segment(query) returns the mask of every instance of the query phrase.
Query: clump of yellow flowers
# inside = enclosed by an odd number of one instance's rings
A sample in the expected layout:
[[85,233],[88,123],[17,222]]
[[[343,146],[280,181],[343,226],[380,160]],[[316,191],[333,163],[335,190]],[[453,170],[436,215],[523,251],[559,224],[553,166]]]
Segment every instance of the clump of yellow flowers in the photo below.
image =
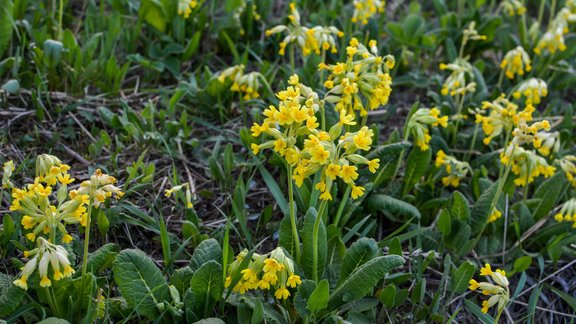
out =
[[573,222],[572,228],[576,228],[576,198],[571,198],[571,199],[565,202],[562,206],[559,212],[554,217],[556,221],[561,222],[563,221],[568,222]]
[[[520,119],[527,121],[532,121],[532,114],[535,110],[534,106],[528,104],[523,111],[519,111],[518,105],[506,99],[504,94],[503,94],[492,102],[486,101],[482,103],[482,111],[476,114],[476,118],[475,122],[482,125],[482,128],[486,136],[483,141],[486,146],[492,141],[492,139],[503,134],[507,134],[517,126]],[[482,115],[483,111],[489,111],[487,116]]]
[[546,97],[548,93],[547,84],[543,80],[535,78],[531,78],[521,83],[513,94],[513,96],[515,99],[525,98],[526,105],[538,104],[541,102],[541,98]]
[[269,36],[287,31],[287,35],[280,43],[279,54],[284,56],[286,48],[289,44],[296,43],[301,49],[304,56],[314,53],[318,55],[325,52],[330,49],[332,53],[336,53],[337,49],[334,36],[341,37],[345,34],[333,26],[325,27],[321,26],[317,26],[310,28],[301,25],[300,19],[300,15],[294,2],[289,5],[291,13],[288,17],[290,21],[290,25],[278,25],[265,31],[265,35]]
[[367,165],[370,171],[375,173],[379,166],[379,159],[368,160],[357,152],[370,150],[372,143],[373,131],[365,126],[354,132],[343,132],[345,126],[355,126],[354,116],[341,109],[339,122],[332,126],[328,132],[318,129],[319,125],[315,113],[323,103],[318,99],[318,95],[308,87],[300,83],[296,74],[290,78],[288,89],[279,92],[277,96],[280,100],[278,107],[271,106],[264,111],[265,118],[262,124],[255,123],[251,128],[254,138],[264,134],[274,138],[261,144],[252,144],[253,154],[258,154],[261,149],[271,148],[277,153],[284,158],[293,172],[292,176],[297,186],[301,186],[306,178],[320,171],[321,177],[315,188],[321,192],[320,199],[325,200],[333,200],[330,192],[333,181],[340,178],[351,187],[351,197],[355,199],[363,195],[364,187],[356,186],[354,181],[359,177],[357,165]]
[[527,10],[522,1],[516,0],[506,0],[501,3],[501,7],[507,15],[511,16],[512,17],[516,15],[518,16],[522,16]]
[[557,160],[560,165],[561,168],[564,172],[568,180],[575,189],[576,187],[576,156],[572,155],[567,155],[562,158],[558,160]]
[[473,291],[480,290],[483,295],[491,297],[489,299],[482,302],[482,312],[487,313],[489,308],[497,304],[498,314],[495,322],[497,322],[507,303],[510,297],[509,287],[509,283],[504,270],[497,269],[493,272],[489,264],[485,264],[485,267],[481,268],[480,274],[489,278],[495,283],[487,282],[478,282],[472,278],[469,282],[469,289]]
[[467,162],[459,161],[453,156],[446,155],[446,154],[443,150],[439,150],[436,157],[435,164],[436,168],[442,168],[449,174],[441,179],[444,186],[458,187],[461,180],[465,178],[470,171],[471,173],[471,167]]
[[354,0],[353,4],[354,8],[353,16],[351,20],[353,23],[360,22],[364,25],[368,24],[369,19],[375,15],[375,14],[384,12],[385,8],[385,4],[386,4],[384,0]]
[[36,175],[34,182],[22,188],[12,188],[12,195],[13,199],[9,210],[20,212],[23,230],[32,230],[25,236],[29,241],[36,242],[37,248],[23,253],[26,258],[32,257],[23,268],[22,276],[13,283],[24,289],[28,289],[27,280],[37,267],[41,278],[40,287],[47,287],[52,284],[48,277],[50,264],[52,269],[52,279],[57,280],[71,276],[74,271],[70,266],[67,252],[62,246],[57,244],[57,240],[66,244],[71,242],[73,238],[68,232],[66,225],[80,224],[82,226],[88,226],[89,208],[97,208],[109,198],[113,196],[120,198],[124,193],[114,185],[117,181],[114,177],[104,174],[98,168],[89,180],[82,182],[78,188],[73,190],[68,190],[68,185],[75,181],[68,173],[70,167],[54,156],[43,153],[36,158]]
[[532,71],[531,60],[527,52],[520,46],[507,52],[501,62],[500,67],[502,69],[504,69],[506,77],[513,79],[516,75],[523,76],[527,72]]
[[434,127],[439,126],[446,128],[448,121],[448,116],[444,116],[440,117],[440,110],[435,107],[430,109],[426,108],[417,110],[411,117],[407,125],[407,130],[406,137],[411,134],[414,139],[415,144],[423,151],[429,150],[429,143],[431,139],[428,126]]
[[568,24],[576,22],[576,6],[573,1],[567,1],[565,7],[560,10],[552,21],[551,21],[545,34],[541,37],[533,51],[538,55],[542,55],[545,49],[551,54],[553,54],[557,51],[565,51],[567,47],[565,43],[564,36],[569,30]]
[[244,100],[258,99],[260,96],[259,90],[261,85],[259,80],[264,77],[258,72],[252,72],[244,74],[245,66],[241,64],[239,65],[233,66],[221,71],[217,78],[220,83],[223,83],[227,80],[231,80],[232,82],[230,89],[233,92],[239,92]]
[[228,275],[225,282],[225,286],[228,287],[232,284],[232,277],[240,270],[242,277],[240,281],[233,287],[233,291],[243,294],[252,290],[271,291],[278,300],[286,299],[292,295],[288,288],[295,288],[302,283],[300,276],[294,274],[294,263],[284,252],[282,248],[278,247],[269,253],[262,255],[255,253],[252,256],[247,268],[241,270],[239,268],[241,263],[247,255],[248,251],[244,250],[238,254],[235,261],[230,264],[228,270]]
[[356,38],[352,38],[346,50],[347,56],[346,62],[340,62],[333,65],[320,64],[320,70],[329,70],[330,74],[324,84],[325,87],[330,90],[326,93],[326,102],[334,103],[336,110],[340,111],[344,110],[348,113],[359,112],[360,116],[366,116],[369,110],[375,110],[382,106],[387,104],[391,91],[392,78],[388,72],[395,66],[395,61],[393,56],[389,55],[382,57],[378,55],[378,50],[376,40],[369,41],[368,48],[359,42]]
[[184,19],[190,18],[189,17],[193,10],[201,5],[201,1],[193,0],[178,0],[178,15],[183,16]]
[[554,166],[549,165],[545,158],[538,155],[532,150],[526,150],[521,146],[525,144],[532,144],[536,149],[541,145],[538,134],[542,130],[549,130],[550,126],[549,121],[545,120],[528,125],[524,119],[520,119],[518,126],[512,133],[513,139],[506,149],[500,154],[501,162],[505,165],[511,165],[511,170],[517,177],[513,182],[518,186],[524,186],[533,182],[536,177],[543,175],[547,178],[553,175],[556,170]]

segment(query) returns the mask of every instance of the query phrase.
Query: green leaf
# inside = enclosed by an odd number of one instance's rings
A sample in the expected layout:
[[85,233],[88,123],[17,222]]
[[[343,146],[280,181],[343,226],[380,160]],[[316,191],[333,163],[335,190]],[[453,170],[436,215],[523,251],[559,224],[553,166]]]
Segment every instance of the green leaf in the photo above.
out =
[[290,216],[286,215],[280,223],[279,234],[279,240],[278,244],[285,249],[290,255],[295,256],[295,241],[293,235]]
[[142,0],[139,11],[139,16],[145,21],[149,24],[157,29],[161,32],[164,32],[167,24],[166,13],[162,3],[157,0]]
[[172,275],[170,279],[170,283],[175,286],[179,293],[183,296],[190,285],[190,281],[194,275],[194,271],[188,266],[181,268],[177,269]]
[[479,320],[483,323],[486,324],[492,324],[495,322],[493,317],[489,315],[482,312],[480,307],[473,302],[467,299],[464,300],[465,304],[465,308],[469,311]]
[[407,159],[406,171],[404,176],[403,195],[404,196],[408,193],[421,178],[425,173],[429,166],[432,156],[431,150],[422,151],[417,148],[413,148],[410,153]]
[[289,215],[289,208],[288,203],[284,195],[280,189],[276,181],[268,171],[262,164],[259,164],[258,167],[263,179],[271,193],[284,215]]
[[0,58],[2,58],[4,53],[8,48],[10,44],[13,30],[13,0],[4,0],[0,6]]
[[328,303],[329,293],[329,282],[325,279],[320,281],[310,296],[307,303],[309,311],[315,312],[326,308]]
[[408,203],[390,196],[381,194],[377,194],[369,196],[367,204],[369,209],[381,211],[381,212],[396,215],[400,215],[404,216],[413,217],[420,219],[421,215],[418,209],[414,206]]
[[463,194],[458,191],[454,191],[451,197],[449,210],[452,217],[459,219],[466,222],[470,219],[470,208],[468,202],[466,198]]
[[329,309],[333,310],[345,303],[354,301],[363,297],[371,291],[377,283],[379,281],[392,269],[400,266],[404,264],[404,259],[399,256],[389,255],[374,258],[363,265],[353,273],[341,284],[334,290],[329,299]]
[[[87,270],[96,274],[100,273],[104,270],[110,268],[121,248],[117,244],[111,243],[107,243],[101,247],[97,250],[89,254],[87,261]],[[78,277],[82,274],[78,271],[74,277]]]
[[514,266],[513,268],[515,272],[522,272],[529,268],[532,262],[532,257],[527,255],[519,258],[514,262]]
[[297,291],[294,298],[294,305],[296,310],[301,317],[306,317],[304,316],[310,315],[310,311],[308,309],[308,301],[313,291],[315,290],[316,286],[315,282],[311,280],[303,279],[302,284],[298,286]]
[[0,273],[0,318],[6,318],[15,311],[25,294],[24,290],[12,284],[14,278],[6,274]]
[[161,313],[157,307],[157,305],[165,301],[169,301],[171,297],[168,285],[163,277],[161,272],[150,258],[143,252],[139,250],[127,249],[119,253],[113,265],[113,270],[114,278],[122,295],[130,306],[134,308],[139,315],[145,316],[152,320],[158,319]]
[[464,292],[467,288],[469,283],[473,276],[475,271],[474,265],[468,261],[463,262],[459,268],[455,271],[450,281],[450,290],[455,293],[459,294]]
[[[314,229],[314,225],[315,221],[318,216],[316,211],[314,208],[310,208],[304,218],[304,224],[302,234],[303,249],[302,254],[302,267],[307,275],[314,278],[314,271],[316,271],[317,278],[321,278],[324,272],[327,255],[327,239],[325,225],[320,218],[319,223],[318,232],[315,236]],[[313,262],[315,250],[314,247],[314,238],[317,237],[317,246],[318,250],[317,255],[317,265],[315,270]]]
[[396,286],[392,283],[388,285],[382,290],[382,291],[379,297],[380,301],[383,303],[386,308],[391,308],[393,307],[395,302],[396,292],[397,291]]
[[545,286],[551,290],[565,301],[572,308],[572,312],[576,312],[576,298],[550,285]]
[[378,255],[379,249],[377,244],[375,240],[371,238],[362,238],[357,241],[353,243],[347,251],[344,257],[340,274],[340,278],[339,282],[342,283],[351,274],[357,270],[361,266]]
[[192,258],[190,262],[190,268],[194,271],[198,270],[202,265],[211,260],[219,262],[222,260],[222,250],[218,241],[213,238],[206,240],[202,241],[194,251]]
[[543,217],[547,214],[556,206],[557,202],[561,195],[567,183],[567,180],[564,172],[557,172],[556,174],[541,184],[535,192],[533,198],[537,199],[541,199],[539,203],[534,210],[534,218],[537,220]]
[[193,309],[196,314],[204,314],[204,317],[208,316],[211,312],[214,306],[222,297],[223,290],[222,269],[221,265],[218,262],[211,260],[202,265],[195,273],[190,282],[190,290],[192,293],[194,303],[193,304]]
[[412,291],[411,298],[412,302],[416,304],[422,304],[426,291],[426,278],[421,278],[423,279],[419,280]]
[[445,239],[447,237],[449,236],[451,232],[451,228],[452,220],[450,214],[450,213],[445,209],[441,211],[438,221],[438,229]]
[[216,318],[207,318],[200,320],[193,323],[194,324],[225,324],[225,323],[222,319]]
[[501,180],[498,180],[491,185],[478,199],[472,208],[471,217],[471,225],[472,233],[475,235],[482,230],[487,223],[490,215],[492,211],[491,208],[493,206],[498,187]]

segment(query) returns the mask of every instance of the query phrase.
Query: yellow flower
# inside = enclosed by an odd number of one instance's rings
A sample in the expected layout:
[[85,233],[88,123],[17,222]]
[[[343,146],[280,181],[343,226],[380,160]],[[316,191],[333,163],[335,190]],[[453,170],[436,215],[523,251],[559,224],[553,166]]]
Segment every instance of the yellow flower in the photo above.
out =
[[327,168],[326,169],[326,174],[331,180],[335,180],[338,175],[340,174],[341,166],[337,164],[328,164]]
[[370,145],[372,144],[372,140],[373,132],[372,130],[365,126],[364,125],[357,133],[353,138],[354,143],[359,149],[364,150],[370,150]]
[[343,165],[341,168],[340,174],[340,178],[342,178],[344,182],[349,183],[351,183],[358,178],[358,173],[356,172],[357,168],[356,166]]
[[472,279],[469,281],[470,287],[469,285],[469,289],[474,291],[475,290],[479,288],[480,286],[478,282],[476,280]]
[[322,193],[319,198],[322,200],[328,201],[333,199],[332,198],[332,197],[329,191],[326,191]]
[[360,197],[364,194],[365,189],[364,187],[352,185],[352,189],[351,194],[352,199],[356,199]]
[[323,146],[319,146],[312,151],[312,154],[311,161],[322,165],[327,163],[329,156],[330,158],[330,154]]
[[296,288],[298,284],[299,285],[302,284],[301,278],[297,275],[292,274],[288,277],[287,282],[287,286],[294,288]]
[[286,299],[290,296],[290,292],[283,286],[276,290],[275,294],[274,294],[276,298],[281,300],[282,299]]
[[373,173],[375,173],[378,169],[380,166],[379,161],[380,163],[380,159],[376,158],[376,159],[369,160],[367,164],[370,172]]

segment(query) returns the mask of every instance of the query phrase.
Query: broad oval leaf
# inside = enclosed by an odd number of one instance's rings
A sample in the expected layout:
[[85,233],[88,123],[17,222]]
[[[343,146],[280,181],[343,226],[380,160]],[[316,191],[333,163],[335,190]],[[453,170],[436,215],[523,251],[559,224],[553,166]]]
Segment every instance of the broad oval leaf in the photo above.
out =
[[335,309],[345,303],[360,299],[370,292],[379,280],[383,279],[386,274],[392,269],[403,265],[405,261],[401,256],[389,255],[374,258],[366,263],[349,276],[344,282],[335,289],[331,295],[329,302],[329,309]]
[[487,223],[489,216],[492,212],[491,208],[495,202],[494,202],[498,187],[501,180],[498,180],[491,185],[478,199],[474,205],[471,212],[471,224],[472,234],[476,234],[482,230]]
[[346,253],[343,260],[340,275],[340,284],[351,274],[355,271],[361,266],[378,255],[379,249],[377,244],[375,240],[370,238],[362,238],[357,241],[353,243]]
[[194,274],[190,282],[190,289],[192,296],[194,302],[192,306],[195,314],[204,314],[204,317],[208,316],[211,312],[214,306],[222,297],[224,286],[222,275],[222,267],[218,262],[211,260],[202,265]]
[[403,195],[404,196],[409,192],[425,173],[429,166],[432,156],[431,150],[422,151],[418,148],[413,148],[410,153],[407,159],[406,171],[404,176]]
[[153,320],[158,318],[161,314],[156,305],[171,299],[168,285],[161,272],[154,263],[143,251],[131,249],[127,249],[119,253],[114,262],[113,267],[114,278],[122,295],[130,306],[134,308],[138,314],[145,316]]
[[3,57],[4,52],[6,51],[10,43],[12,35],[13,29],[13,0],[3,0],[0,6],[0,58]]
[[198,246],[194,251],[192,258],[190,262],[190,268],[194,271],[198,270],[199,268],[207,262],[212,260],[218,262],[222,260],[222,249],[220,245],[216,239],[211,238],[201,242]]
[[467,222],[470,218],[470,208],[468,202],[466,198],[463,194],[458,191],[454,191],[451,197],[450,202],[450,206],[449,210],[452,218],[456,218]]
[[405,216],[412,217],[421,218],[421,215],[418,209],[414,206],[406,202],[387,195],[379,194],[371,195],[368,201],[368,207],[373,210],[378,210],[382,212],[388,212],[395,215],[398,214]]
[[463,293],[467,289],[469,281],[473,277],[475,269],[473,263],[472,265],[469,261],[465,261],[465,262],[461,264],[459,268],[455,271],[450,281],[450,290],[455,293],[460,294],[458,293]]
[[327,239],[325,226],[321,218],[319,221],[318,233],[314,234],[314,225],[315,221],[318,216],[316,211],[314,208],[310,208],[305,216],[302,234],[303,249],[302,254],[302,267],[309,276],[313,278],[314,276],[314,253],[316,253],[314,247],[314,239],[317,238],[317,264],[315,269],[317,278],[321,278],[324,272],[327,255]]

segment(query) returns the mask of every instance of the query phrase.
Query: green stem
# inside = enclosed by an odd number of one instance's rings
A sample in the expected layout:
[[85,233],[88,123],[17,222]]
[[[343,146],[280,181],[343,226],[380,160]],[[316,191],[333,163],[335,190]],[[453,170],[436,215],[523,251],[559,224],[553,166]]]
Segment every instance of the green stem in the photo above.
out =
[[57,39],[60,40],[62,39],[62,31],[63,13],[63,0],[60,0],[59,3],[59,7],[58,26],[58,32]]
[[504,73],[504,69],[501,69],[501,73],[500,71],[498,82],[497,85],[497,89],[501,89],[501,86],[503,81]]
[[552,3],[550,9],[549,21],[548,25],[550,26],[550,24],[553,19],[555,11],[556,4],[556,0],[552,0]]
[[82,274],[81,278],[82,282],[81,286],[80,303],[81,308],[83,304],[85,283],[87,270],[87,263],[89,243],[90,236],[91,220],[92,211],[93,207],[94,195],[94,188],[93,184],[90,188],[90,196],[88,208],[87,213],[87,217],[85,229],[84,247],[83,251]]
[[343,211],[351,192],[352,187],[349,185],[348,185],[343,198],[341,202],[340,203],[334,222],[335,226],[338,227],[340,219],[342,215]]
[[[320,74],[320,80],[319,78],[320,86],[324,85],[323,84],[324,74],[324,69],[321,69]],[[326,50],[322,49],[322,58],[321,62],[324,64],[325,64],[326,56]]]
[[539,9],[538,18],[538,26],[540,29],[542,21],[545,8],[545,5],[546,1],[541,0],[541,4]]
[[289,53],[290,58],[291,74],[294,74],[295,72],[295,55],[294,44],[289,44],[290,48]]
[[[400,167],[401,161],[403,160],[405,153],[405,149],[404,149],[400,152],[396,166],[394,172],[391,178],[390,179],[389,185],[392,183],[398,174]],[[384,168],[382,168],[382,170],[378,175],[374,183],[377,184],[383,172]],[[409,132],[405,129],[405,134],[403,140],[407,141],[409,136]]]
[[319,227],[322,220],[322,216],[327,204],[327,200],[323,200],[320,205],[316,219],[314,224],[313,233],[313,279],[317,284],[318,280],[318,270],[317,272],[318,264],[318,253],[319,255],[318,246]]
[[453,144],[457,143],[456,142],[458,131],[459,126],[461,118],[462,118],[461,113],[463,108],[465,96],[465,93],[461,95],[459,99],[460,99],[458,104],[456,116],[457,117],[455,127],[453,141],[452,145]]
[[475,145],[476,139],[477,141],[477,137],[479,126],[478,122],[475,127],[472,139],[471,144],[468,151],[465,156],[465,160],[469,162],[470,156],[471,158],[471,153]]
[[322,130],[326,131],[326,117],[324,104],[323,100],[320,104],[321,118],[321,126]]
[[289,208],[291,225],[292,231],[292,235],[294,242],[293,242],[295,249],[295,256],[297,264],[300,264],[300,243],[297,226],[296,221],[295,205],[294,200],[293,187],[292,168],[289,164],[287,168],[288,176],[288,184],[289,204],[290,204]]
[[500,323],[499,322],[499,320],[504,309],[503,307],[501,310],[499,309],[496,317],[494,321],[494,324]]

